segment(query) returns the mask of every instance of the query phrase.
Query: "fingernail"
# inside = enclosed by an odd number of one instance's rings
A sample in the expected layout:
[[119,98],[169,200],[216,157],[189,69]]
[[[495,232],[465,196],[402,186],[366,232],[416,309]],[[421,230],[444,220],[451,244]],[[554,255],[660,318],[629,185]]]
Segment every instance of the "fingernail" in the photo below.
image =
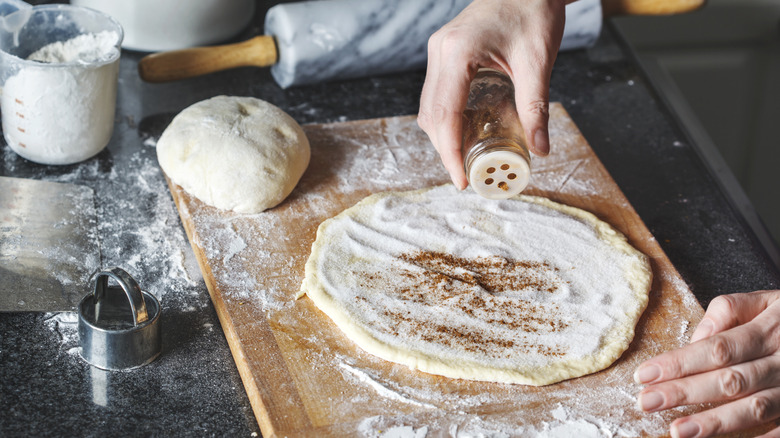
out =
[[659,378],[661,373],[660,367],[653,364],[641,366],[635,371],[634,375],[634,379],[637,383],[644,384],[652,382]]
[[662,407],[665,401],[663,394],[659,392],[655,391],[644,393],[639,395],[639,404],[641,409],[647,412],[652,412],[657,410]]
[[709,319],[703,319],[699,325],[694,332],[691,338],[691,343],[692,343],[710,336],[714,330],[714,326],[713,322]]
[[672,426],[671,432],[672,438],[693,438],[697,436],[701,431],[700,427],[696,422],[692,421],[687,421]]
[[534,142],[533,146],[536,153],[542,156],[545,156],[549,154],[549,140],[547,131],[543,129],[538,129],[534,135]]

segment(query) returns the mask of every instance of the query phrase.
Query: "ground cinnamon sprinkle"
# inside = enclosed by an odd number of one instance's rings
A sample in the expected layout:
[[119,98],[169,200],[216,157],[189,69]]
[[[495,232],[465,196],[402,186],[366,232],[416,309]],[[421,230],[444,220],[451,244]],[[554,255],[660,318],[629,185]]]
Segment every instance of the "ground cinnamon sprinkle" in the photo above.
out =
[[[385,270],[365,275],[359,285],[370,290],[381,290],[394,299],[414,305],[425,304],[440,309],[443,315],[453,312],[463,316],[450,320],[438,314],[424,319],[414,318],[397,310],[386,309],[382,312],[391,322],[381,329],[394,336],[415,338],[431,343],[496,357],[507,357],[518,352],[560,357],[567,353],[562,346],[536,343],[528,339],[527,334],[558,333],[569,326],[553,305],[540,305],[522,298],[523,294],[534,292],[555,293],[562,285],[556,273],[558,269],[545,262],[510,260],[498,256],[465,258],[437,252],[419,251],[398,256],[400,262]],[[509,329],[513,336],[509,339],[489,327],[500,327],[504,333]],[[463,324],[464,317],[482,324]]]

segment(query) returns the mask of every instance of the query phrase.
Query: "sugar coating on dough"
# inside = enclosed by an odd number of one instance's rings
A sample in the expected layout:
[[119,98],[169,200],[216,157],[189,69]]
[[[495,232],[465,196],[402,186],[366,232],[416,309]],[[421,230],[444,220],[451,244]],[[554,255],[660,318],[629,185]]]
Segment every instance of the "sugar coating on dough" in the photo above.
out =
[[307,137],[298,123],[281,109],[267,102],[253,97],[218,96],[191,105],[176,116],[157,142],[158,161],[169,178],[187,192],[207,204],[225,210],[231,210],[241,213],[257,213],[276,206],[290,194],[306,169],[310,158],[310,147]]
[[302,290],[353,341],[371,354],[424,371],[454,378],[535,385],[545,385],[599,371],[614,362],[630,345],[637,321],[646,307],[652,276],[648,258],[628,244],[623,235],[588,212],[538,197],[519,196],[505,200],[488,200],[470,191],[459,192],[451,185],[410,192],[387,192],[373,195],[320,225],[305,272]]

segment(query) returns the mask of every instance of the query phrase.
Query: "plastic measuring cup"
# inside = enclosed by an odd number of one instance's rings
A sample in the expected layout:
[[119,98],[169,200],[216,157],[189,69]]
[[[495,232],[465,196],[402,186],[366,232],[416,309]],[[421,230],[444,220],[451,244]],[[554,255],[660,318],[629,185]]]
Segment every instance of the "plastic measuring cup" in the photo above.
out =
[[[118,22],[106,14],[86,8],[67,5],[48,5],[32,7],[21,1],[0,0],[0,82],[2,86],[0,105],[4,138],[13,151],[25,158],[41,164],[72,164],[92,157],[105,148],[113,132],[120,50],[123,32]],[[85,54],[63,60],[42,62],[27,60],[30,55],[40,49],[55,43],[66,44],[79,36],[82,48],[88,48],[97,35],[101,35],[104,49],[84,50]]]

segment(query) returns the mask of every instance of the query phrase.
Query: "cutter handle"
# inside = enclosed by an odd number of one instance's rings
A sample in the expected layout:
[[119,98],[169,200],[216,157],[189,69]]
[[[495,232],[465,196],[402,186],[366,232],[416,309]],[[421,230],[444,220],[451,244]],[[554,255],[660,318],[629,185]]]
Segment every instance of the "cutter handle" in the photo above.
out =
[[109,278],[115,279],[125,293],[129,301],[132,312],[134,327],[150,319],[142,292],[137,282],[125,271],[117,266],[109,269],[99,272],[95,276],[95,285],[93,293],[94,302],[96,306],[95,315],[96,320],[100,319],[99,312],[100,303],[108,288],[108,282]]

